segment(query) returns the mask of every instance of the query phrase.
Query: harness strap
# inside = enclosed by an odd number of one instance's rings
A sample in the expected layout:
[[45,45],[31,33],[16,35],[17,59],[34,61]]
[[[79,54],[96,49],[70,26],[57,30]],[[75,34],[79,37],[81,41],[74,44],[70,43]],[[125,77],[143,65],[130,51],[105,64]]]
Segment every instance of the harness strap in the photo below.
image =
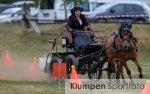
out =
[[138,51],[137,44],[138,42],[136,38],[134,37],[132,37],[131,40],[133,43],[135,47],[136,51]]
[[118,36],[118,34],[115,34],[115,36],[111,45],[111,47],[115,50],[116,50],[115,41]]

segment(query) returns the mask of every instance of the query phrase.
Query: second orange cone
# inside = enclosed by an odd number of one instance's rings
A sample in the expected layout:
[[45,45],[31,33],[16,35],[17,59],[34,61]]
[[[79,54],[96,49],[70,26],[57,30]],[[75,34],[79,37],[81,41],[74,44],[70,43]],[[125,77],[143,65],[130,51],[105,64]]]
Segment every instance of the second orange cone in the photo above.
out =
[[37,70],[38,64],[37,58],[34,58],[34,59],[32,63],[30,71],[31,69],[31,72],[35,72]]
[[5,56],[5,65],[8,66],[12,66],[13,65],[13,61],[8,51],[6,49]]

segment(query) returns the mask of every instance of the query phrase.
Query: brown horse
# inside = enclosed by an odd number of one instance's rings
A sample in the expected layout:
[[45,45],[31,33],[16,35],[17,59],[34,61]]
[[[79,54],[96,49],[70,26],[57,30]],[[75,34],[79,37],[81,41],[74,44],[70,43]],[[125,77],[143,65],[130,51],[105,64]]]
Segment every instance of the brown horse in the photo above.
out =
[[124,79],[123,70],[123,66],[124,66],[130,79],[132,79],[131,74],[131,72],[129,68],[128,67],[127,63],[125,63],[129,60],[132,60],[134,62],[138,69],[139,73],[139,77],[142,78],[143,78],[142,71],[142,69],[140,65],[139,64],[138,59],[138,55],[137,50],[132,38],[133,38],[132,33],[130,30],[130,29],[125,28],[121,31],[123,32],[119,34],[114,33],[112,34],[111,35],[106,41],[105,46],[106,50],[106,54],[109,60],[108,61],[112,66],[113,71],[115,72],[116,68],[115,66],[114,59],[117,58],[120,60],[120,66],[119,64],[120,71],[122,78],[123,79]]

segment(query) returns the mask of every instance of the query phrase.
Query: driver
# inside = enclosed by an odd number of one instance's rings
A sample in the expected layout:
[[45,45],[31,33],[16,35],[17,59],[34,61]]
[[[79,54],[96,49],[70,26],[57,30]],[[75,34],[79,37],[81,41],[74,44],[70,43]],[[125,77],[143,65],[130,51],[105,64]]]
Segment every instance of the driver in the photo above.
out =
[[71,15],[69,17],[67,24],[67,26],[73,30],[86,30],[84,31],[90,30],[90,27],[88,22],[85,16],[86,15],[81,14],[81,13],[83,9],[80,7],[73,7],[75,8],[71,9]]
[[[92,42],[92,37],[93,37],[91,32],[83,32],[85,31],[89,31],[90,29],[90,27],[86,18],[85,15],[81,14],[82,10],[82,8],[80,7],[73,7],[75,8],[71,9],[71,15],[70,15],[67,23],[65,27],[68,32],[69,30],[68,34],[71,33],[72,37],[73,41],[74,39],[75,46],[75,50],[79,50],[85,47]],[[69,37],[68,38],[69,40]]]
[[[77,7],[77,6],[71,9],[71,15],[70,15],[68,20],[67,23],[64,24],[63,26],[64,26],[63,30],[65,31],[63,35],[64,36],[68,39],[68,43],[71,45],[73,42],[73,38],[74,40],[77,35],[77,32],[73,32],[76,31],[85,31],[90,30],[90,27],[88,22],[85,16],[86,15],[81,14],[81,13],[83,9],[81,7]],[[93,33],[89,32],[91,36],[91,39],[93,39]]]

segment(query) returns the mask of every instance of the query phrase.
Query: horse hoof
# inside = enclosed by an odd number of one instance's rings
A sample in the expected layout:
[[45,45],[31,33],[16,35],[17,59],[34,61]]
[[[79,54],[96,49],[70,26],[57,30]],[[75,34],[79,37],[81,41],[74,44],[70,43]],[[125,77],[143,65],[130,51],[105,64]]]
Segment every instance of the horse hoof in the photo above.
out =
[[143,75],[141,74],[140,73],[139,78],[143,78]]

